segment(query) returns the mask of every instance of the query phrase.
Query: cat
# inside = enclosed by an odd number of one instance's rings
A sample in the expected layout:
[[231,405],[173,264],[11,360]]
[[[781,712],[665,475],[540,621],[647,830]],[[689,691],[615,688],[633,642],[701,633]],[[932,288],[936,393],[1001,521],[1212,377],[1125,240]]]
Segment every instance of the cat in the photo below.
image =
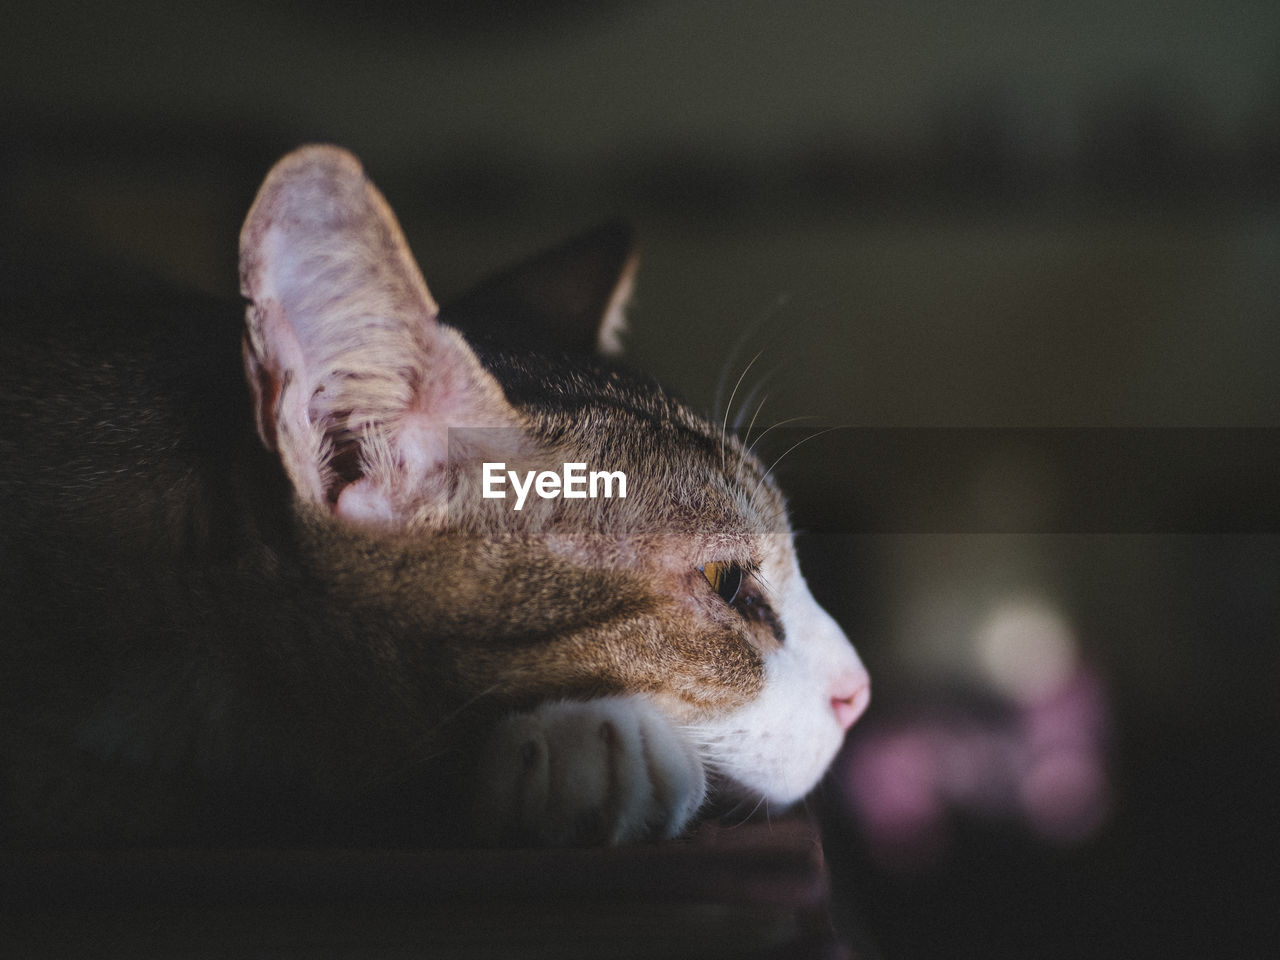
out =
[[[105,278],[27,290],[10,276],[1,383],[0,481],[3,639],[0,643],[0,843],[37,846],[391,840],[408,843],[613,844],[678,836],[715,803],[791,805],[814,787],[870,697],[867,673],[843,632],[813,599],[799,571],[781,494],[760,462],[735,438],[614,360],[635,262],[627,228],[611,224],[500,274],[454,304],[439,309],[386,202],[348,151],[308,145],[282,158],[264,180],[240,236],[243,328],[234,307]],[[568,467],[626,477],[611,496],[581,496]],[[496,481],[509,473],[528,494],[520,510]],[[560,482],[532,487],[531,472],[560,474]]]

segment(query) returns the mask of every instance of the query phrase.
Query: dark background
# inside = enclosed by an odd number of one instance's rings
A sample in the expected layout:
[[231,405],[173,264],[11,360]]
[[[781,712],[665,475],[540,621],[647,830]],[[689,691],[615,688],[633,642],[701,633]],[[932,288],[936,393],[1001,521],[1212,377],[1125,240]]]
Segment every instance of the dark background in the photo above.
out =
[[[893,723],[1009,714],[977,648],[983,617],[1010,598],[1033,598],[1056,615],[1105,693],[1105,804],[1099,823],[1070,842],[1049,840],[1009,811],[948,810],[948,842],[922,858],[884,858],[840,789],[827,789],[828,846],[843,922],[869,957],[1263,957],[1274,953],[1280,567],[1276,428],[1280,417],[1280,7],[1270,0],[1066,0],[1060,3],[589,2],[255,2],[8,3],[0,11],[0,202],[10,230],[37,230],[62,248],[135,261],[174,280],[234,298],[238,224],[270,162],[302,141],[338,141],[359,154],[399,215],[437,298],[448,300],[486,272],[613,214],[635,223],[644,258],[628,345],[632,361],[707,409],[758,353],[742,391],[768,378],[759,427],[796,416],[859,429],[813,439],[778,467],[803,527],[806,568],[817,595],[847,628],[876,678],[876,701],[850,746]],[[774,457],[805,434],[775,432]]]

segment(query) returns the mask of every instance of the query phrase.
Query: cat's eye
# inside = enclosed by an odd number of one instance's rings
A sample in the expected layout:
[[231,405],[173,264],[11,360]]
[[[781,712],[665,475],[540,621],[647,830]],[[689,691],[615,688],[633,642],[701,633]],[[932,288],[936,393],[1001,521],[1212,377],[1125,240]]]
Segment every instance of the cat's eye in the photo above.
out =
[[709,584],[721,599],[728,605],[733,605],[738,596],[743,580],[743,570],[737,563],[725,562],[709,562],[701,567],[701,571]]

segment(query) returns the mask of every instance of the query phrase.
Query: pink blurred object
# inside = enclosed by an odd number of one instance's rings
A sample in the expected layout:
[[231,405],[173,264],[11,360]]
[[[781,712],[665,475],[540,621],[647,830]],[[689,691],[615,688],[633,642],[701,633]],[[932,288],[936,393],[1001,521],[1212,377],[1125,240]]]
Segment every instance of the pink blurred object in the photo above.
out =
[[954,814],[989,823],[1022,822],[1044,840],[1065,845],[1086,839],[1104,822],[1110,800],[1104,758],[1108,722],[1101,682],[1083,666],[1035,701],[1004,700],[995,715],[976,704],[923,705],[915,717],[866,727],[855,738],[837,770],[837,782],[862,830],[872,853],[886,865],[906,869],[934,864],[946,853]]

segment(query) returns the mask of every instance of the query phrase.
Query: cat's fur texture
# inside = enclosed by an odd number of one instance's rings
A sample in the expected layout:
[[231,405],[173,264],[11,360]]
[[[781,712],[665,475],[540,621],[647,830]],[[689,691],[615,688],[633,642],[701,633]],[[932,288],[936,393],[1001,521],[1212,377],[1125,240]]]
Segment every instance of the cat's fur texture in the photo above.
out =
[[[266,179],[242,229],[243,361],[251,403],[236,380],[235,324],[219,304],[171,306],[160,295],[77,303],[73,320],[55,322],[45,297],[11,293],[0,379],[0,555],[3,565],[0,683],[1,841],[12,844],[203,842],[382,839],[556,843],[617,842],[680,833],[711,795],[787,805],[811,790],[869,697],[866,673],[842,632],[813,600],[798,570],[780,492],[743,445],[647,382],[578,349],[617,346],[616,326],[634,263],[625,232],[613,226],[516,269],[440,311],[385,202],[347,152],[311,146],[284,157]],[[628,476],[626,499],[531,499],[523,510],[480,494],[483,461],[529,471],[579,461]],[[716,591],[703,569],[729,570],[742,581],[736,598]]]

